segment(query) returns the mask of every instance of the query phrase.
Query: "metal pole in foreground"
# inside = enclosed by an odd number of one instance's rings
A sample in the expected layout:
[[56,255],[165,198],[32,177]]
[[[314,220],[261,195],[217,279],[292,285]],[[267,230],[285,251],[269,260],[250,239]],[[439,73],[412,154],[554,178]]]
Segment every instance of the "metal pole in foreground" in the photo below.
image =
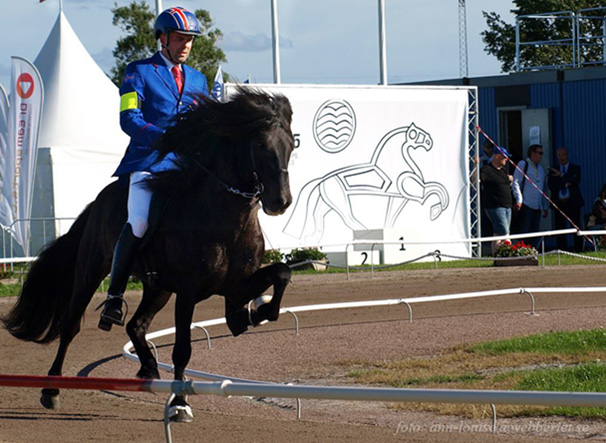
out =
[[380,57],[380,85],[387,85],[387,72],[386,49],[386,43],[385,20],[385,0],[378,0],[379,14],[379,35]]
[[277,0],[271,0],[272,29],[272,36],[273,58],[273,62],[274,84],[281,84],[280,71],[280,65],[279,42],[278,20],[277,9]]

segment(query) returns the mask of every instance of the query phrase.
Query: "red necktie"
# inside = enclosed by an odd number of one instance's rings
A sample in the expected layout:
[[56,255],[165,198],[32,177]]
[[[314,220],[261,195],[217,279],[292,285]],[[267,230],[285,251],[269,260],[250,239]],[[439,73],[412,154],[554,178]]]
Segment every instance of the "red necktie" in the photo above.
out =
[[178,66],[174,65],[171,71],[175,80],[179,95],[180,94],[182,93],[183,85],[183,75],[181,70]]

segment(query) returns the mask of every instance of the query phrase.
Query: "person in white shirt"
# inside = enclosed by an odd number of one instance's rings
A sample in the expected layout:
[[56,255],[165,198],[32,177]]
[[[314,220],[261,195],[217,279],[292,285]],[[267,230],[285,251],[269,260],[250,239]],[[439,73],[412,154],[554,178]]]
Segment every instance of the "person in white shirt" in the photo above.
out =
[[[541,217],[547,217],[548,202],[544,195],[546,191],[546,174],[544,169],[540,164],[543,154],[543,146],[536,144],[532,144],[527,151],[528,158],[519,162],[514,174],[514,181],[518,185],[513,187],[515,202],[515,207],[517,214],[514,233],[533,233],[539,231]],[[530,244],[536,248],[539,242],[539,237],[526,239],[526,243]],[[531,180],[543,193],[543,194],[528,181]],[[528,178],[525,178],[524,173]]]

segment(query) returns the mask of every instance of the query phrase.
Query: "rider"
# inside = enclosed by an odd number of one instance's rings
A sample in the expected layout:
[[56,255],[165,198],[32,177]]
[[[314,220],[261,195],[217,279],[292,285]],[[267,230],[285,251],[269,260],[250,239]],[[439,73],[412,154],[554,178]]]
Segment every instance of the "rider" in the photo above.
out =
[[127,150],[114,176],[129,176],[128,218],[115,247],[107,299],[100,317],[99,328],[110,331],[112,324],[124,325],[122,306],[123,296],[135,257],[148,226],[148,217],[151,198],[151,192],[144,182],[153,172],[176,168],[170,155],[157,163],[158,153],[154,148],[155,142],[175,120],[175,116],[198,103],[196,97],[201,94],[208,96],[206,77],[194,69],[183,64],[189,56],[195,37],[202,34],[196,16],[191,12],[178,6],[163,11],[157,18],[155,25],[155,37],[160,40],[162,49],[149,58],[131,63],[127,66],[120,91],[120,121],[122,129],[131,137]]

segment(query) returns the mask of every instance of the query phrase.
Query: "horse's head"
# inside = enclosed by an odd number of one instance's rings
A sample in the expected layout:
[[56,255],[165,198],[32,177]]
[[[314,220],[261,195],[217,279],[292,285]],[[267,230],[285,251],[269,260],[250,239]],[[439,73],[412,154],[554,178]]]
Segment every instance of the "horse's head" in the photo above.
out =
[[255,92],[257,101],[273,111],[266,118],[264,128],[252,140],[252,152],[255,170],[263,189],[260,197],[263,211],[269,215],[278,215],[284,213],[292,202],[292,196],[290,190],[288,168],[290,157],[294,149],[294,138],[291,130],[292,110],[289,100],[281,94],[271,96],[258,91]]
[[428,151],[432,149],[433,145],[433,141],[429,133],[418,127],[413,123],[407,128],[407,138],[406,147],[410,147],[414,149],[423,148]]
[[292,202],[287,168],[294,145],[294,138],[291,130],[292,110],[289,100],[281,94],[272,95],[255,88],[239,87],[227,102],[218,102],[206,97],[199,97],[202,105],[180,116],[175,126],[169,129],[160,140],[158,148],[162,156],[172,151],[177,154],[181,171],[174,175],[173,185],[178,178],[186,176],[186,171],[201,171],[204,177],[214,177],[214,182],[228,191],[250,199],[260,196],[263,209],[269,215],[282,214]]

